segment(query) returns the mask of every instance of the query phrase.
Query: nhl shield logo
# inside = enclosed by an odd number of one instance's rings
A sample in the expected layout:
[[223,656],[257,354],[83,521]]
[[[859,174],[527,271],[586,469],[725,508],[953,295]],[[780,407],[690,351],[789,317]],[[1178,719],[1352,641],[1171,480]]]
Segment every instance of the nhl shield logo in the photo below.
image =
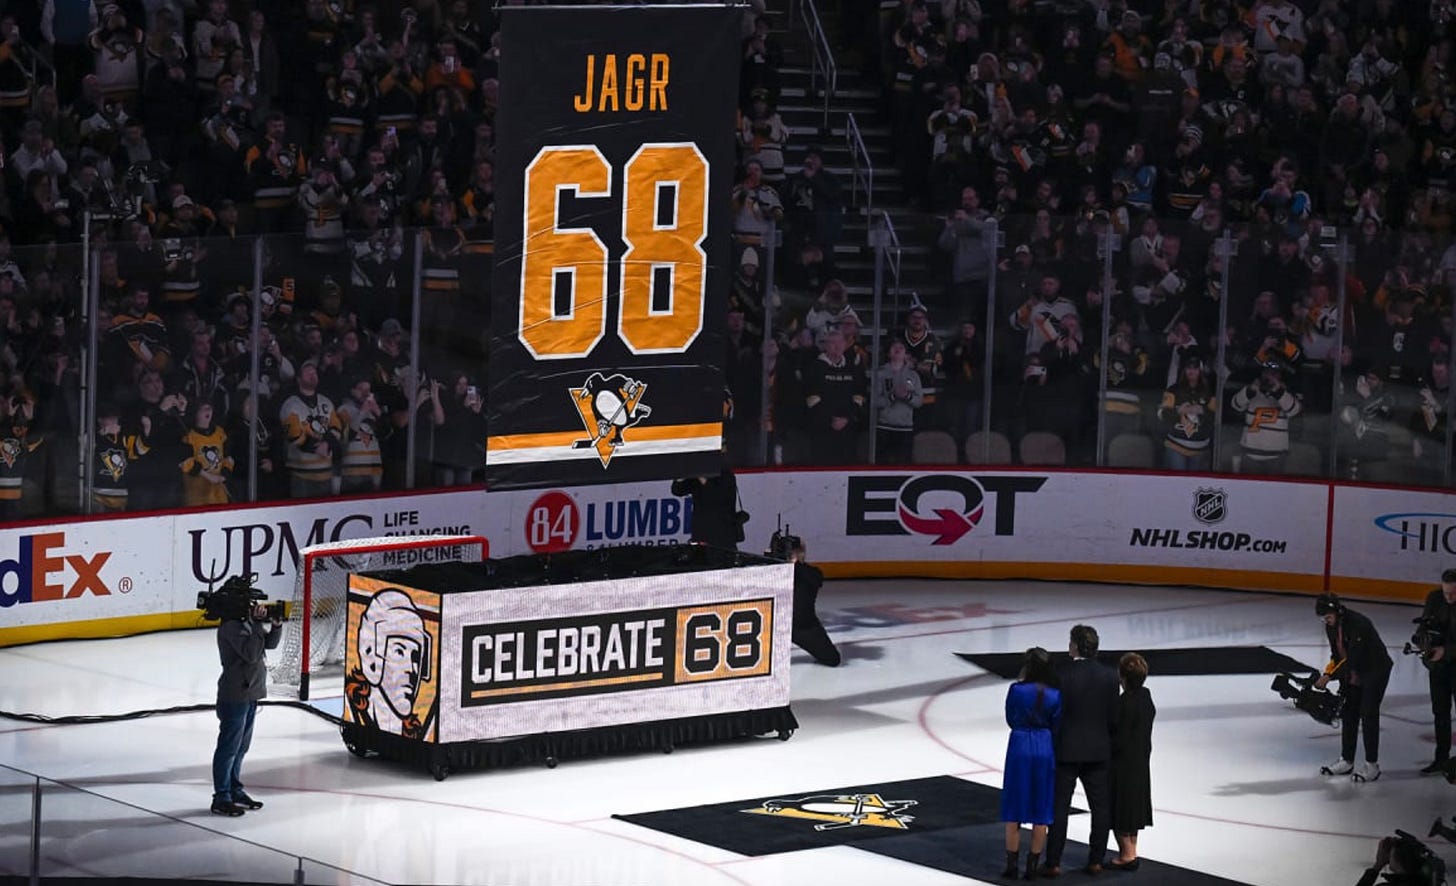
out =
[[1193,516],[1200,522],[1206,524],[1212,524],[1222,521],[1226,516],[1226,493],[1224,489],[1200,488],[1194,494]]

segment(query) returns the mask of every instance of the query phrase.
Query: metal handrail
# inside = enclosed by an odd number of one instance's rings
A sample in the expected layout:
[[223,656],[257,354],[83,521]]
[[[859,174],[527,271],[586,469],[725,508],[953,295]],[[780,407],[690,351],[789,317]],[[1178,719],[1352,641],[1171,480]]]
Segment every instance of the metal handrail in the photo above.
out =
[[[382,884],[386,881],[290,851],[193,822],[175,813],[163,812],[97,792],[70,782],[48,777],[10,765],[0,764],[0,773],[10,773],[21,776],[31,792],[29,841],[31,845],[28,859],[31,882],[40,882],[41,844],[45,836],[42,797],[49,785],[52,792],[57,788],[150,817],[160,824],[184,827],[265,853],[297,861],[294,883],[304,883],[304,864],[332,872],[331,880],[346,874],[351,881]],[[69,823],[70,819],[63,815],[56,815],[57,819]],[[13,790],[19,787],[18,782],[7,786]]]
[[851,163],[851,205],[858,207],[857,197],[861,181],[863,182],[866,199],[864,212],[867,218],[873,214],[874,166],[854,116],[851,112],[846,118],[845,135]]
[[902,247],[888,211],[880,210],[879,214],[881,223],[888,236],[886,247],[887,260],[893,280],[893,290],[896,294],[898,303]]
[[829,42],[820,20],[814,0],[799,0],[799,10],[813,48],[813,63],[811,68],[810,99],[822,78],[823,84],[823,111],[822,128],[827,131],[829,127],[829,110],[831,98],[837,89],[837,68]]

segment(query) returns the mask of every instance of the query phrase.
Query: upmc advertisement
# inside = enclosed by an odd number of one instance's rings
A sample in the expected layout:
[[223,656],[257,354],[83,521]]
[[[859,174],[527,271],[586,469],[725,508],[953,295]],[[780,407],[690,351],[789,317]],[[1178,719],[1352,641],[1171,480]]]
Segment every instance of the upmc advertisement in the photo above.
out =
[[[1289,591],[1318,591],[1327,586],[1350,595],[1417,600],[1456,559],[1456,495],[1426,491],[1221,477],[1073,472],[885,469],[853,471],[776,471],[739,474],[741,506],[751,514],[742,551],[763,552],[780,524],[806,540],[810,559],[833,577],[876,576],[1040,579],[1175,584]],[[37,525],[0,530],[0,646],[61,637],[106,636],[196,625],[195,592],[227,576],[249,571],[274,599],[292,594],[297,550],[309,544],[378,535],[478,534],[488,537],[494,557],[633,544],[672,544],[691,538],[693,500],[672,495],[667,481],[484,493],[480,489]]]

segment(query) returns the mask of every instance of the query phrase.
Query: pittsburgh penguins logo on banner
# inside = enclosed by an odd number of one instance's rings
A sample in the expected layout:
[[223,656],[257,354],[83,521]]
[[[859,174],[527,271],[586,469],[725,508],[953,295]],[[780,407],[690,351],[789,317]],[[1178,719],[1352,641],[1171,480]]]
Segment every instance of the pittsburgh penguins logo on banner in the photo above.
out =
[[741,811],[747,813],[815,821],[814,830],[821,832],[861,826],[907,830],[914,817],[907,811],[919,802],[914,800],[887,800],[877,793],[814,795],[793,800],[775,799],[764,801],[761,806]]
[[647,388],[645,383],[617,374],[604,378],[601,373],[592,373],[582,387],[570,389],[572,400],[588,433],[593,436],[589,439],[580,439],[573,442],[573,449],[594,448],[604,468],[609,464],[616,449],[626,443],[623,432],[649,417],[652,409],[641,402]]

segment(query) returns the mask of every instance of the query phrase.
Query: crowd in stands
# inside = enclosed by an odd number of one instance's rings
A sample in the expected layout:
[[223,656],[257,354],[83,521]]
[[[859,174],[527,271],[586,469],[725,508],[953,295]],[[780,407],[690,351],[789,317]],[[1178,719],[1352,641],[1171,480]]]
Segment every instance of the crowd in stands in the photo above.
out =
[[[1157,442],[1147,466],[1209,470],[1219,414],[1230,432],[1218,470],[1324,473],[1333,447],[1341,477],[1440,483],[1448,466],[1446,431],[1456,246],[1452,246],[1456,143],[1456,3],[1445,0],[914,0],[882,5],[879,35],[861,32],[866,3],[838,0],[839,22],[865,42],[845,53],[882,81],[905,199],[938,219],[920,238],[933,247],[943,289],[925,293],[894,331],[877,365],[917,367],[919,385],[907,385],[901,368],[870,377],[857,315],[831,272],[804,323],[804,337],[778,341],[774,433],[802,443],[801,460],[837,463],[866,453],[840,440],[845,422],[867,433],[870,403],[878,402],[879,460],[906,458],[899,436],[906,428],[949,430],[959,446],[985,417],[985,351],[991,348],[991,428],[1016,441],[1035,431],[1058,436],[1071,463],[1102,463],[1095,443],[1125,434]],[[1117,239],[1108,288],[1103,252],[1109,233]],[[1218,243],[1227,230],[1234,246],[1226,267]],[[1301,442],[1314,461],[1288,464]],[[927,334],[925,304],[936,315]]]
[[[405,486],[409,424],[418,425],[417,486],[477,480],[484,448],[483,378],[494,195],[493,160],[499,43],[488,5],[479,2],[291,0],[20,0],[0,3],[0,227],[0,425],[0,518],[80,508],[75,468],[83,399],[94,403],[93,510],[198,506],[244,500],[368,491]],[[94,275],[97,358],[94,382],[81,371],[87,329],[82,270]],[[418,278],[430,296],[420,322],[433,330],[419,356],[409,352],[412,287]],[[253,330],[254,283],[261,283],[261,329]],[[83,227],[95,259],[83,268]],[[412,251],[416,232],[424,245],[418,267]]]
[[[1344,475],[1367,478],[1386,463],[1410,481],[1439,481],[1446,469],[1456,168],[1456,0],[908,0],[878,9],[862,0],[829,0],[847,45],[835,49],[881,81],[905,194],[934,224],[903,235],[928,247],[943,286],[918,294],[875,342],[836,267],[848,201],[812,137],[793,136],[781,117],[783,48],[761,9],[744,14],[727,376],[734,403],[726,435],[735,461],[753,461],[763,431],[772,461],[839,464],[865,460],[909,461],[918,431],[949,431],[957,451],[984,422],[1015,441],[1039,431],[1057,436],[1072,463],[1098,463],[1098,436],[1138,435],[1157,441],[1160,466],[1209,470],[1217,414],[1234,427],[1238,471],[1284,472],[1293,441],[1336,448]],[[0,518],[74,509],[81,402],[94,402],[94,508],[135,509],[374,490],[475,481],[481,465],[500,41],[491,6],[478,0],[0,0]],[[418,355],[409,351],[413,283],[429,293],[420,322],[433,330]],[[88,315],[98,321],[100,350],[94,384],[81,370]],[[1106,235],[1118,235],[1110,289],[1103,283]],[[261,329],[253,330],[255,267],[261,270]],[[1237,246],[1226,260],[1218,246],[1226,230]]]

